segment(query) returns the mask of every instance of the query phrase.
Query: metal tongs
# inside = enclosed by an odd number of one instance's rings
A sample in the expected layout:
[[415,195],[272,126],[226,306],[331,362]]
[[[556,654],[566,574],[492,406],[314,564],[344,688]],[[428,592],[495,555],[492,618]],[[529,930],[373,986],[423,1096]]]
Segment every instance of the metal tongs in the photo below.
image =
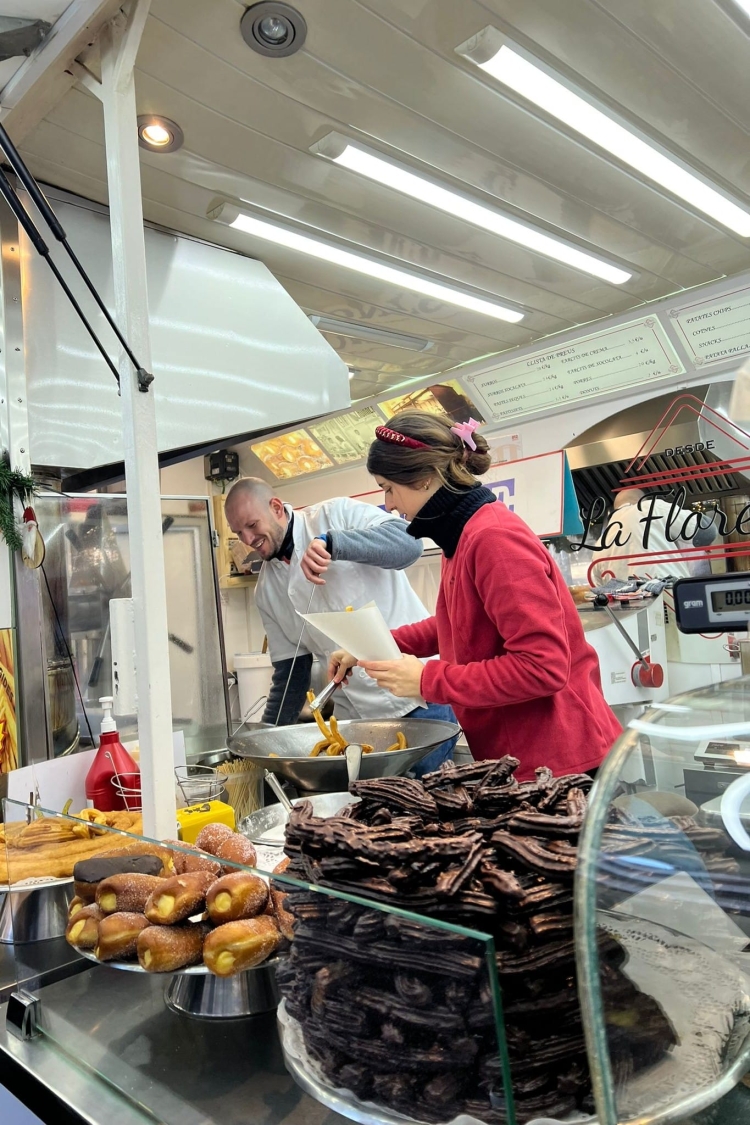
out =
[[287,815],[287,818],[293,807],[291,802],[277,778],[271,771],[265,769],[264,774],[265,780],[279,800]]
[[[349,784],[359,779],[363,751],[361,745],[355,744],[349,744],[345,751]],[[339,684],[336,680],[331,680],[310,703],[310,707],[313,712],[320,711],[333,694]]]
[[310,707],[313,712],[319,711],[323,708],[339,685],[336,680],[331,680],[310,703]]

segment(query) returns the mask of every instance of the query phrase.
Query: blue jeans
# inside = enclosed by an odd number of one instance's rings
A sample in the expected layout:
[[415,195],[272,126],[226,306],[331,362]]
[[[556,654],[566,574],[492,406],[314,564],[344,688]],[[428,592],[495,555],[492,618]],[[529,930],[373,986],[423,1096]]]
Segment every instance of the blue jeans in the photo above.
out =
[[[458,734],[451,739],[439,745],[424,758],[411,768],[408,775],[420,778],[425,774],[438,769],[442,763],[452,759],[454,748],[458,739]],[[453,723],[457,721],[451,706],[431,703],[424,707],[420,707],[407,714],[406,718],[423,719],[433,719],[442,720]]]

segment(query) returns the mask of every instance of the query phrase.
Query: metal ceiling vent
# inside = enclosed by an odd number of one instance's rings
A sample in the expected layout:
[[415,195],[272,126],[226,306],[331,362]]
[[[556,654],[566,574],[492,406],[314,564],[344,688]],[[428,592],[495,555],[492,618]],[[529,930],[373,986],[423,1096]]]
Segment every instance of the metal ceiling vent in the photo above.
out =
[[255,51],[265,56],[274,57],[284,57],[296,53],[304,44],[307,32],[307,25],[302,15],[289,4],[275,0],[262,0],[247,8],[240,21],[240,29],[245,42]]
[[0,19],[0,61],[23,56],[28,57],[44,40],[51,27],[50,23],[41,19],[18,18],[2,15]]

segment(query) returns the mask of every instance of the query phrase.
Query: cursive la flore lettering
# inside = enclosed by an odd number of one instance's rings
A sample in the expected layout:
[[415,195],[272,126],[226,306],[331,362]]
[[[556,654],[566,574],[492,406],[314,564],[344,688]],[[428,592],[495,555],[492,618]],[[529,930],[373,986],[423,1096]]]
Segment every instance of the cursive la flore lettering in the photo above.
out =
[[[685,518],[684,509],[687,493],[683,486],[672,493],[643,496],[637,503],[637,510],[643,514],[639,522],[644,525],[642,548],[648,551],[651,529],[656,523],[664,521],[665,538],[670,542],[691,541],[699,530],[706,530],[715,524],[719,535],[723,537],[735,533],[750,536],[750,503],[741,509],[734,524],[730,523],[724,512],[717,508],[711,513],[690,512]],[[585,529],[581,543],[570,545],[572,551],[578,551],[584,548],[597,552],[625,546],[631,538],[631,534],[623,535],[623,524],[613,517],[613,512],[605,497],[596,497],[588,510],[581,510]],[[587,542],[592,527],[600,524],[604,518],[608,519],[598,543]],[[658,499],[670,502],[670,508],[666,516],[657,513],[653,510]],[[710,521],[704,524],[700,522],[710,514]]]

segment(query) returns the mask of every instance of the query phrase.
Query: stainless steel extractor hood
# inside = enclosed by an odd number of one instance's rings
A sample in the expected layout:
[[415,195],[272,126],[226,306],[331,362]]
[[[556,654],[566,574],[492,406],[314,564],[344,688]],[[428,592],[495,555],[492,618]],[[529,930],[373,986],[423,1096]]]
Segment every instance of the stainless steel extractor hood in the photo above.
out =
[[[626,475],[637,486],[639,475],[667,473],[673,469],[707,466],[737,457],[741,452],[740,444],[732,436],[733,430],[739,437],[741,432],[717,415],[726,416],[732,385],[731,381],[670,392],[622,411],[582,433],[566,449],[579,503],[586,510],[598,495],[610,500]],[[714,498],[750,490],[750,478],[735,471],[700,476],[683,482],[689,499]],[[651,453],[637,471],[629,465],[645,449]],[[670,483],[661,483],[658,490],[669,491]],[[678,411],[673,407],[678,399],[685,406]],[[712,419],[721,423],[721,430],[712,424]]]

